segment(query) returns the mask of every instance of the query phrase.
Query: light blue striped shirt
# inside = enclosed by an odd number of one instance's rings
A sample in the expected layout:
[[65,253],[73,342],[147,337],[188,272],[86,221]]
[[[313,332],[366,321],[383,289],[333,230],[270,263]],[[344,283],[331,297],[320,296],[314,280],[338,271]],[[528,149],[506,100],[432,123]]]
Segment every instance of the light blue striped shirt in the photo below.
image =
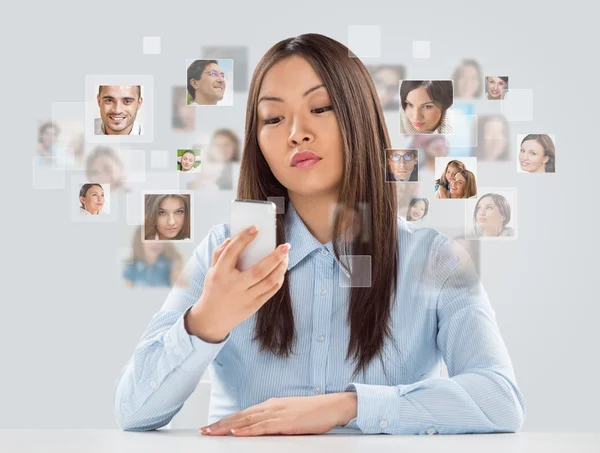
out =
[[[345,360],[350,333],[347,318],[349,287],[340,286],[346,277],[333,253],[332,243],[322,244],[312,236],[290,202],[286,218],[286,241],[291,244],[288,273],[296,330],[295,354],[283,359],[260,349],[258,342],[252,341],[256,314],[234,328],[220,344],[209,344],[186,332],[183,319],[185,312],[200,298],[205,276],[211,264],[213,250],[229,236],[229,224],[216,225],[198,246],[186,266],[188,287],[173,287],[160,311],[155,314],[117,382],[115,396],[115,410],[118,425],[124,430],[153,430],[168,424],[195,389],[208,366],[211,377],[209,424],[271,398],[308,396],[356,390],[358,403],[357,416],[344,427],[336,427],[331,432],[409,434],[515,432],[522,426],[525,412],[524,398],[518,388],[509,356],[495,320],[495,314],[466,252],[449,238],[433,229],[412,225],[398,218],[398,285],[390,319],[395,345],[387,338],[383,349],[386,375],[379,359],[375,356],[366,370],[351,381],[355,364]],[[442,359],[446,363],[449,377],[442,376]]]

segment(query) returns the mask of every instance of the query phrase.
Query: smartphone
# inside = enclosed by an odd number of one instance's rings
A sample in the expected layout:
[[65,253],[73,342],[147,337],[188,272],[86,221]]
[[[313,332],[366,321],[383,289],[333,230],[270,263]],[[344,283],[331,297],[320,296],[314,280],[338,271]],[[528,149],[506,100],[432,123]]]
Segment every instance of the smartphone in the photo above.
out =
[[230,236],[233,238],[238,235],[245,229],[253,225],[258,226],[258,233],[255,237],[243,250],[240,255],[236,268],[241,271],[248,269],[275,250],[276,246],[276,205],[270,201],[236,199],[231,203],[230,210]]

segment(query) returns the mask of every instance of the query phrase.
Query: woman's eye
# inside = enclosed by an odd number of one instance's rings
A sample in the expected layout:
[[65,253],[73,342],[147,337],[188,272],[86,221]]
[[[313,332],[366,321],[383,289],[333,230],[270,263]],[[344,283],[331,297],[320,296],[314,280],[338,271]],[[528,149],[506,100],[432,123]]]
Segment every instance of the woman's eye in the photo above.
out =
[[312,110],[313,113],[320,114],[330,110],[332,110],[332,106],[328,106],[320,108],[319,108]]
[[165,215],[167,213],[164,211],[159,211],[158,215],[161,216]]
[[178,210],[176,213],[180,215],[184,214],[184,211],[182,210]]
[[265,124],[276,124],[280,122],[281,120],[280,116],[275,118],[270,118],[265,120],[264,123]]
[[432,105],[428,105],[424,108],[429,109],[433,108],[433,106]]

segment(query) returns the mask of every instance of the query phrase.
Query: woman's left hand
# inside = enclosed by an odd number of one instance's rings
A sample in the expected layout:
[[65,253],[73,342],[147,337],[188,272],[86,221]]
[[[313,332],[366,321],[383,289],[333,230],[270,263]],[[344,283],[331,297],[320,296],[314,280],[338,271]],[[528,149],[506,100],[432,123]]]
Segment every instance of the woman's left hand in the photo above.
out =
[[200,429],[204,435],[227,435],[232,433],[236,436],[257,436],[271,434],[283,434],[292,435],[325,433],[337,426],[343,426],[351,420],[356,406],[356,393],[334,393],[330,394],[304,397],[273,398],[232,415]]

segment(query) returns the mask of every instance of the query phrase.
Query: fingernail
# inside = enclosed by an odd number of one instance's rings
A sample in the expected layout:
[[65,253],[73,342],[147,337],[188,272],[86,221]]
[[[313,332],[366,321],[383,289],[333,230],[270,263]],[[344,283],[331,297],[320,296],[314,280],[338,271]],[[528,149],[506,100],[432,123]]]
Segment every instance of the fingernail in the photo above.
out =
[[288,245],[287,243],[283,245],[280,250],[282,254],[282,255],[286,255],[288,252],[290,248],[289,243]]
[[235,429],[232,428],[231,431],[232,434],[235,434]]
[[209,433],[211,433],[211,429],[210,428],[206,428],[206,432]]
[[251,234],[255,234],[257,231],[257,227],[255,226],[253,226],[249,228],[248,233]]

